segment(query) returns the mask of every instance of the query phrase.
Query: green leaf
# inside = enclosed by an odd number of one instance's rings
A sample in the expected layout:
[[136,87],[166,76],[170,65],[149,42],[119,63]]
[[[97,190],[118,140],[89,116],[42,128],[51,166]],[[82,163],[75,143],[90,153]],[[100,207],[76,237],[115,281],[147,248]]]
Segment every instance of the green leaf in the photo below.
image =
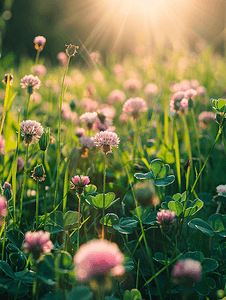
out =
[[54,264],[57,271],[67,271],[67,270],[71,271],[74,267],[74,265],[72,261],[72,257],[68,252],[64,251],[58,253],[54,261]]
[[91,184],[90,184],[85,188],[84,189],[84,195],[87,196],[88,194],[92,194],[92,193],[96,192],[97,188],[95,185]]
[[202,278],[202,280],[198,282],[195,283],[194,288],[197,293],[202,296],[207,296],[211,291],[213,289],[216,287],[216,283],[214,279],[210,277],[204,277],[206,278]]
[[156,223],[157,219],[156,219],[158,211],[152,211],[143,221],[144,224],[149,225],[153,223]]
[[75,288],[67,294],[66,299],[67,300],[89,300],[93,297],[93,293],[90,289],[89,287],[85,286],[78,286]]
[[[94,197],[90,195],[88,196],[87,197],[86,202],[87,202],[92,206],[97,209],[102,209],[103,207],[103,194],[99,194]],[[106,209],[120,199],[115,199],[115,194],[112,192],[108,192],[110,193],[105,194],[105,209]]]
[[167,186],[175,181],[175,177],[174,175],[170,175],[164,178],[159,179],[155,179],[154,183],[155,183],[156,186]]
[[131,291],[126,290],[123,295],[123,300],[135,300],[142,299],[141,293],[136,289],[132,289]]
[[168,204],[168,206],[171,211],[176,213],[176,216],[179,216],[183,211],[183,205],[178,201],[170,201]]
[[55,292],[51,292],[44,295],[40,300],[64,300],[64,297],[61,291],[62,290],[59,290]]
[[[195,199],[194,201],[188,200],[187,204],[187,208],[186,208],[184,217],[192,216],[193,215],[203,207],[203,201],[199,199]],[[182,201],[182,202],[184,206],[185,201]]]
[[5,274],[11,278],[15,278],[15,277],[14,273],[9,265],[9,264],[2,260],[0,262],[0,268]]
[[164,265],[165,265],[165,259],[163,253],[159,252],[156,252],[154,255],[153,259],[158,262]]
[[128,272],[129,272],[134,269],[135,266],[133,260],[130,258],[126,258],[124,262],[125,271]]
[[16,294],[17,296],[17,298],[21,298],[25,296],[26,296],[26,295],[29,291],[29,290],[28,286],[24,283],[19,281],[20,280],[15,280],[10,286],[8,290],[8,292],[10,295],[14,297]]
[[21,251],[19,252],[10,253],[9,256],[10,262],[16,266],[16,267],[20,269],[24,267],[26,263],[26,258],[22,252]]
[[140,179],[155,179],[155,176],[154,176],[152,171],[149,172],[144,174],[142,173],[136,173],[134,174],[135,178]]
[[61,211],[56,211],[50,214],[50,219],[51,219],[53,223],[62,228],[64,227],[64,223],[63,214]]
[[173,200],[177,201],[181,201],[181,194],[179,193],[175,193],[177,194],[174,194],[172,198],[173,198]]
[[207,223],[201,219],[197,218],[192,220],[187,224],[192,228],[197,229],[201,231],[205,234],[209,236],[214,236],[215,234],[215,232],[213,228]]
[[82,216],[80,213],[80,217],[79,216],[79,214],[76,210],[76,212],[72,211],[67,211],[64,217],[64,230],[67,230],[72,229],[77,225],[78,221],[79,217],[80,219],[82,218]]
[[125,218],[121,218],[119,224],[117,224],[113,225],[113,228],[117,231],[123,234],[131,234],[133,231],[133,229],[137,224],[139,222],[131,218],[127,217]]
[[188,251],[190,252],[185,253],[182,258],[187,259],[192,259],[200,262],[201,264],[204,258],[204,254],[203,253],[199,251],[193,251],[195,252]]
[[202,270],[204,273],[208,273],[214,271],[219,265],[217,261],[211,258],[204,258],[203,262],[202,263]]
[[153,173],[155,179],[156,177],[157,179],[157,177],[159,174],[163,166],[162,161],[159,159],[154,159],[151,163],[151,169]]
[[139,219],[138,217],[138,213],[139,213],[141,221],[143,222],[150,214],[151,216],[152,210],[150,207],[146,207],[140,206],[136,208],[135,207],[134,214],[134,218],[135,216],[138,220]]
[[103,224],[103,219],[104,221],[104,225],[108,226],[112,226],[111,227],[116,224],[119,224],[119,218],[116,214],[112,213],[108,213],[110,214],[107,214],[103,217],[105,218],[101,218],[100,223]]
[[19,248],[21,248],[22,245],[25,238],[23,233],[20,231],[15,229],[13,230],[7,231],[6,233],[6,237]]
[[218,213],[219,214],[214,214],[209,217],[208,221],[210,225],[211,226],[212,226],[215,231],[219,233],[220,232],[224,231],[225,233],[226,229],[226,216],[224,215],[222,215]]
[[17,279],[25,283],[25,284],[32,285],[34,281],[35,276],[35,272],[28,270],[23,270],[25,271],[16,272],[15,275]]

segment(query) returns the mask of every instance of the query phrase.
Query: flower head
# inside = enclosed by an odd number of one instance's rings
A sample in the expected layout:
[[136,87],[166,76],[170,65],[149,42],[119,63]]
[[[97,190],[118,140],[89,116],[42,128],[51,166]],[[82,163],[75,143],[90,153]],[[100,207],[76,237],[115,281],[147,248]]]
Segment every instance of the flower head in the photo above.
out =
[[219,185],[219,187],[218,185],[216,189],[218,194],[225,194],[226,196],[226,185]]
[[198,116],[199,126],[202,127],[204,129],[206,129],[208,126],[209,125],[215,121],[216,117],[215,113],[211,112],[204,111]]
[[3,193],[3,197],[4,195],[6,199],[7,200],[9,201],[12,197],[12,191],[11,184],[10,184],[7,182],[5,182],[2,188]]
[[192,288],[194,283],[201,280],[201,266],[200,262],[192,259],[186,259],[177,262],[172,272],[173,281],[180,285],[184,292],[189,292]]
[[78,50],[79,46],[75,46],[70,44],[68,45],[64,45],[67,47],[65,51],[68,57],[71,58],[73,55],[74,57],[77,52],[77,48]]
[[113,132],[109,131],[100,131],[102,132],[98,133],[94,136],[95,144],[97,146],[101,146],[101,151],[103,154],[107,154],[112,152],[112,147],[114,147],[118,148],[118,143],[119,145],[120,140],[117,134]]
[[36,65],[32,67],[31,70],[35,75],[45,76],[46,74],[46,67],[43,65]]
[[3,154],[4,154],[5,143],[5,139],[3,135],[0,135],[0,155]]
[[75,189],[78,194],[82,194],[83,191],[85,187],[89,184],[90,180],[88,176],[86,176],[80,175],[82,176],[77,175],[73,177],[72,176],[71,183],[71,189]]
[[45,232],[41,230],[42,231],[34,232],[27,232],[25,235],[25,242],[23,246],[26,252],[29,252],[33,254],[34,259],[38,259],[43,251],[43,253],[49,253],[54,247],[54,246],[50,239],[50,234],[49,232]]
[[44,181],[46,176],[45,174],[45,170],[43,166],[43,164],[39,164],[41,165],[37,165],[32,172],[32,176],[31,176],[34,180],[38,180],[40,182]]
[[21,136],[23,136],[25,145],[29,145],[29,144],[33,143],[34,139],[39,140],[44,131],[42,125],[38,122],[30,120],[27,120],[20,123],[20,128]]
[[157,85],[153,83],[148,83],[150,84],[147,84],[144,90],[145,95],[147,96],[154,95],[158,93],[158,89]]
[[84,122],[86,123],[88,128],[91,129],[94,122],[95,122],[97,115],[97,113],[95,112],[87,112],[85,113],[79,117],[79,122]]
[[80,144],[85,147],[87,148],[91,148],[91,147],[95,146],[94,139],[93,137],[87,136],[81,136],[79,139]]
[[38,36],[34,38],[35,49],[38,51],[42,51],[46,42],[46,38],[42,36]]
[[131,98],[126,101],[123,106],[123,112],[127,114],[131,114],[134,119],[138,119],[139,117],[139,113],[142,112],[147,111],[147,105],[144,99],[142,98],[136,97],[138,98]]
[[12,85],[13,81],[13,75],[9,74],[5,74],[4,79],[1,81],[5,84],[7,84],[7,83],[9,79],[9,84]]
[[75,131],[75,135],[79,138],[85,136],[85,129],[83,128],[77,128]]
[[6,206],[7,208],[7,202],[5,196],[0,196],[0,219],[3,217],[5,217],[7,213]]
[[115,102],[124,102],[126,98],[126,96],[124,92],[118,89],[116,89],[112,91],[109,95],[107,99],[108,104],[113,104]]
[[164,232],[168,232],[174,223],[175,216],[175,212],[173,212],[170,210],[162,210],[157,213],[157,222],[161,227],[163,231]]
[[137,80],[139,79],[132,78],[130,79],[129,79],[126,81],[125,82],[123,85],[124,89],[129,91],[131,94],[137,92],[135,91],[139,91],[141,89],[142,85],[141,81]]
[[21,83],[20,84],[22,88],[28,88],[28,93],[31,94],[34,92],[34,89],[39,89],[41,85],[41,83],[40,79],[36,76],[34,76],[30,74],[31,75],[26,75],[21,79]]
[[68,61],[67,55],[63,52],[59,52],[61,53],[58,53],[57,57],[60,62],[61,62],[63,66],[66,66],[67,64],[67,59]]
[[115,276],[122,275],[125,271],[123,264],[124,257],[118,248],[117,244],[104,240],[92,240],[87,243],[81,246],[75,256],[74,260],[76,267],[76,273],[78,280],[83,281],[89,280],[97,276],[106,276],[111,275]]
[[100,53],[97,51],[95,52],[90,53],[90,57],[97,63],[100,61],[101,57]]

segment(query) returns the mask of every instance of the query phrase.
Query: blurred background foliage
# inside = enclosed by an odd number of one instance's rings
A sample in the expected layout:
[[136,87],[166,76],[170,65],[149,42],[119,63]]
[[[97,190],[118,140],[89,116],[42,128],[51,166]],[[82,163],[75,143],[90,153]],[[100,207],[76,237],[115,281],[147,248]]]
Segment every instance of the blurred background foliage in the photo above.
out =
[[4,57],[9,53],[14,53],[17,64],[22,56],[34,59],[36,54],[33,42],[35,36],[42,35],[46,37],[47,41],[42,56],[53,65],[57,64],[57,54],[65,49],[65,44],[71,43],[80,46],[80,61],[87,63],[89,59],[89,54],[93,51],[100,51],[104,60],[110,52],[116,54],[122,59],[126,54],[135,54],[144,50],[151,53],[156,50],[164,50],[167,46],[174,47],[184,46],[196,51],[201,51],[203,44],[211,44],[217,52],[224,54],[224,47],[226,36],[225,30],[226,0],[191,0],[187,1],[181,0],[130,0],[14,0],[0,0],[0,52]]

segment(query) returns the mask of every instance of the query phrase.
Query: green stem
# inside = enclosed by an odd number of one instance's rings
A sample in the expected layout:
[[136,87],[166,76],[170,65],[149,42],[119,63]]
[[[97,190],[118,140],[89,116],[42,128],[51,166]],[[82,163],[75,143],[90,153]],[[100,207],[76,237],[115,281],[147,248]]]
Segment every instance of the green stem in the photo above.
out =
[[219,137],[221,134],[223,127],[223,125],[220,125],[219,128],[218,132],[213,145],[212,146],[204,163],[197,177],[196,178],[194,183],[191,189],[190,194],[194,191],[196,184],[204,169],[212,152],[217,142]]
[[5,229],[6,225],[6,219],[2,226],[1,231],[1,233],[0,238],[2,234],[3,229],[4,231],[3,239],[2,248],[2,260],[4,260],[5,248],[6,233],[6,227]]
[[77,252],[79,249],[79,239],[80,225],[80,214],[81,202],[81,198],[79,194],[77,194],[78,200],[79,200],[78,205],[78,224],[77,239]]
[[27,120],[29,112],[29,106],[31,94],[29,92],[28,94],[27,107],[25,113],[25,120]]
[[35,65],[39,64],[38,63],[40,52],[41,51],[37,50],[35,62]]
[[36,186],[36,230],[38,227],[38,217],[39,203],[39,182],[37,179]]
[[[199,141],[198,130],[195,119],[194,109],[193,108],[189,109],[191,110],[192,119],[193,123],[193,128],[195,135],[197,146],[198,153],[199,165],[199,171],[200,171],[202,166],[201,163],[201,156],[200,145]],[[202,194],[202,175],[200,178],[200,194]]]
[[106,180],[106,154],[104,154],[104,160],[103,175],[103,211],[102,218],[103,216],[102,231],[102,239],[104,239],[104,224],[105,208],[105,196]]
[[176,121],[177,120],[173,119],[173,130],[174,138],[175,154],[176,166],[178,182],[179,190],[180,193],[181,191],[181,180],[180,163],[180,158],[179,145],[177,132],[176,125]]
[[[143,238],[145,245],[146,250],[148,255],[149,261],[151,268],[152,274],[156,274],[153,262],[151,253],[150,252],[149,246],[148,246],[144,230],[142,222],[140,217],[140,213],[138,207],[137,201],[135,195],[132,184],[131,183],[130,176],[127,167],[125,166],[126,171],[129,182],[130,186],[131,184],[131,189],[132,193],[136,208],[140,226],[141,228],[141,232],[143,236]],[[162,300],[162,297],[160,287],[157,279],[155,275],[154,279],[157,289],[157,290],[159,294],[160,300]]]
[[24,168],[24,175],[23,179],[22,188],[20,200],[20,204],[19,219],[19,225],[20,225],[22,214],[23,203],[23,199],[25,187],[27,174],[28,162],[28,151],[29,145],[26,145],[25,163]]
[[[45,180],[43,183],[43,189],[44,205],[44,211],[45,217],[44,226],[46,225],[47,217],[47,200],[46,195],[45,184]],[[42,161],[44,167],[45,165],[45,151],[43,151],[42,156]]]
[[58,193],[59,177],[60,167],[61,149],[61,121],[62,109],[62,105],[64,93],[64,82],[65,78],[68,68],[70,60],[70,57],[68,57],[67,65],[66,66],[62,81],[61,92],[60,100],[59,113],[58,131],[58,144],[57,161],[57,167],[56,182],[54,198],[53,205],[53,209],[56,205],[56,201]]
[[7,79],[6,90],[4,102],[2,117],[1,121],[0,130],[0,135],[1,135],[3,128],[5,117],[6,116],[7,104],[9,96],[9,92],[10,86],[9,75]]
[[65,158],[65,163],[67,164],[65,172],[64,181],[64,191],[63,196],[64,194],[63,205],[63,215],[65,215],[66,211],[67,199],[68,185],[68,181],[69,167],[69,163],[67,158]]

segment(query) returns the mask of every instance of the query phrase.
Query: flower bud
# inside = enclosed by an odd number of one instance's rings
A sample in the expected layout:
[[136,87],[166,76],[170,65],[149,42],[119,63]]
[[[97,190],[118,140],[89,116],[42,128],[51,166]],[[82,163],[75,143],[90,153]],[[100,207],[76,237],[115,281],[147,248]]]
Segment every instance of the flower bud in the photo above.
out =
[[2,189],[3,191],[3,195],[6,199],[7,201],[11,199],[12,197],[12,193],[11,184],[10,184],[6,182],[5,182]]
[[45,174],[45,170],[44,169],[43,164],[39,164],[41,165],[37,165],[32,172],[32,176],[31,176],[34,180],[38,180],[40,182],[44,181],[46,176]]
[[67,56],[68,56],[70,59],[73,55],[74,57],[77,52],[77,48],[78,50],[79,46],[75,46],[70,44],[68,45],[64,45],[67,47],[65,51],[66,51]]
[[44,131],[39,140],[39,145],[41,150],[44,151],[46,150],[49,144],[50,140],[50,129],[48,128],[46,129],[44,129]]

